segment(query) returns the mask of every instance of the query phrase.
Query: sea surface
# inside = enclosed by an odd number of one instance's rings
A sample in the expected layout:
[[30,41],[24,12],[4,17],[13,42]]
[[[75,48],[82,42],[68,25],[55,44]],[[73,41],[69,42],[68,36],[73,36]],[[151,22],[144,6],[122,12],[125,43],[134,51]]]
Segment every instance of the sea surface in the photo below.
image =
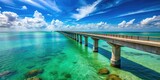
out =
[[[125,47],[122,47],[121,54],[121,69],[115,68],[110,66],[111,48],[111,46],[106,43],[106,41],[99,40],[99,52],[97,53],[92,51],[93,41],[90,37],[89,40],[89,47],[85,47],[83,41],[83,45],[57,32],[13,32],[9,33],[5,32],[4,33],[0,33],[0,80],[25,80],[27,79],[26,74],[31,71],[36,70],[42,70],[36,74],[33,75],[35,75],[43,80],[105,80],[108,75],[101,75],[97,74],[100,68],[107,68],[110,72],[110,74],[117,74],[123,80],[160,80],[160,55],[157,55],[137,50]],[[116,32],[118,33],[112,33],[115,34],[135,35],[148,36],[154,36],[160,38],[160,33],[120,33]],[[104,34],[108,34],[107,32]]]

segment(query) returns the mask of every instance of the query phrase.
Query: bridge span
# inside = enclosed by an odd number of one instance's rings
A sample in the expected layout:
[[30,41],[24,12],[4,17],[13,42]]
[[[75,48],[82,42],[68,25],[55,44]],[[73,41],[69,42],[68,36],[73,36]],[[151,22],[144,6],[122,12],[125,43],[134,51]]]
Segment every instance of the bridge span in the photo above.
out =
[[98,52],[98,40],[103,40],[107,42],[108,44],[112,46],[112,54],[110,62],[111,60],[111,66],[116,67],[120,67],[120,61],[121,47],[125,46],[126,47],[134,48],[135,49],[140,50],[151,53],[155,54],[160,55],[160,41],[157,41],[153,40],[149,37],[132,36],[119,35],[99,34],[92,33],[80,32],[75,32],[61,31],[60,33],[64,34],[64,35],[69,37],[77,41],[78,42],[82,43],[82,38],[83,36],[85,40],[84,41],[84,45],[87,46],[88,46],[88,37],[91,37],[92,38],[94,42],[93,43],[93,50],[94,52]]

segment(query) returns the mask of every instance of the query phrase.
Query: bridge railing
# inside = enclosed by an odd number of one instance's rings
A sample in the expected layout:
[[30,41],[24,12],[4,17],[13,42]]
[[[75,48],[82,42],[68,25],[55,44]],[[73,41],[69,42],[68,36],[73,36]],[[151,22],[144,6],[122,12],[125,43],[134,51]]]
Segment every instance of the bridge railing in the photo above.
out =
[[[105,34],[93,33],[89,32],[92,34],[96,34],[108,36],[116,37],[130,39],[134,39],[139,40],[152,41],[160,42],[160,37],[156,36],[140,36],[132,35],[134,36],[130,35],[124,35],[110,34]],[[79,32],[82,33],[87,33],[85,32]]]
[[160,37],[148,36],[135,36],[123,35],[109,34],[102,34],[108,36],[109,36],[122,38],[131,39],[141,40],[152,41],[158,41],[159,42],[160,41]]

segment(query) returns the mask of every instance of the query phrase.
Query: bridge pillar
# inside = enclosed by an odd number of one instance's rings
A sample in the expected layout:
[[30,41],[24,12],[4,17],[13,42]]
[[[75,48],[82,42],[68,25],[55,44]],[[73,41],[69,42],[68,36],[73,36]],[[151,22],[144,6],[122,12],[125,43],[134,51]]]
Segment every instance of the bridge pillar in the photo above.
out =
[[111,66],[115,67],[120,68],[120,67],[121,63],[120,65],[121,61],[120,58],[121,46],[115,44],[109,43],[112,47],[112,51],[111,62]]
[[85,40],[85,46],[88,46],[88,36],[84,36]]
[[68,37],[71,38],[71,36],[72,35],[68,34]]
[[71,33],[71,38],[74,39],[74,35],[72,34]]
[[77,33],[77,42],[79,42],[79,35]]
[[73,34],[73,39],[76,40],[76,34]]
[[75,41],[77,41],[77,34],[75,34]]
[[80,43],[82,43],[82,35],[80,35]]
[[80,35],[76,34],[76,39],[77,43],[79,40],[79,36]]
[[98,40],[100,39],[92,38],[94,40],[93,47],[93,52],[98,52]]

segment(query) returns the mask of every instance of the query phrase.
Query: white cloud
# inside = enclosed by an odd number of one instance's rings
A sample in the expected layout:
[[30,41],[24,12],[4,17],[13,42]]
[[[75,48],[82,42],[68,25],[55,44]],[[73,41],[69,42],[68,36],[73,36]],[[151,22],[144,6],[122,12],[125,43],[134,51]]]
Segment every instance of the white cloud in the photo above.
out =
[[1,7],[0,7],[1,10],[3,8]]
[[40,12],[36,11],[34,13],[33,17],[31,17],[19,18],[19,17],[16,13],[12,12],[5,12],[7,11],[0,13],[0,28],[9,28],[11,30],[21,30],[19,31],[23,30],[21,31],[26,30],[41,30],[45,29],[48,25],[44,18],[44,17]]
[[152,16],[154,17],[147,18],[142,20],[140,23],[142,26],[155,26],[156,28],[156,26],[159,27],[160,27],[160,16]]
[[48,25],[44,19],[44,17],[40,12],[36,11],[35,11],[32,19],[32,17],[25,17],[24,19],[20,20],[21,23],[20,24],[24,27],[28,28],[29,29],[42,29],[47,27]]
[[139,30],[137,31],[146,30],[160,30],[160,16],[155,16],[148,18],[144,19],[138,23],[134,23],[135,19],[130,20],[127,22],[128,21],[123,21],[117,25],[113,26],[110,24],[105,23],[107,22],[92,23],[84,24],[66,25],[65,24],[65,23],[57,19],[53,19],[50,23],[47,23],[45,20],[45,18],[42,13],[41,13],[37,11],[34,12],[33,17],[28,17],[22,18],[18,16],[19,15],[13,12],[3,11],[5,12],[0,13],[0,29],[1,31],[7,29],[19,31],[32,31],[45,30],[50,31],[61,30],[78,31],[128,31]]
[[51,25],[56,25],[54,26],[59,27],[63,25],[64,23],[62,21],[55,19],[57,20],[52,20],[51,23]]
[[64,31],[62,30],[75,31],[93,31],[100,30],[104,30],[108,29],[110,25],[104,22],[94,23],[82,24],[78,24],[73,26],[67,25],[63,25],[65,24],[61,21],[57,20],[52,20],[51,24],[49,25],[47,29],[50,30],[60,30]]
[[12,21],[16,21],[18,17],[19,16],[15,13],[11,12],[2,12],[3,15],[7,16],[8,20],[8,22]]
[[147,18],[146,18],[135,24],[133,22],[136,20],[134,19],[133,19],[127,22],[126,21],[122,21],[122,22],[118,24],[118,28],[119,30],[134,31],[160,31],[160,14],[159,16],[155,16]]
[[126,21],[123,21],[117,25],[120,27],[124,27],[126,25]]
[[4,12],[0,13],[0,27],[4,29],[4,28],[8,28],[12,30],[20,31],[24,31],[29,30],[29,31],[34,30],[52,30],[50,31],[55,30],[74,30],[72,31],[81,30],[104,30],[108,29],[110,25],[108,25],[108,24],[104,22],[94,23],[82,24],[78,24],[74,26],[65,25],[62,21],[55,19],[57,20],[52,20],[50,24],[46,24],[48,23],[46,22],[44,17],[41,12],[35,11],[33,15],[33,17],[31,17],[19,18],[19,17],[16,13],[12,12]]
[[100,30],[104,30],[108,29],[108,28],[110,25],[104,22],[100,22],[98,23],[94,23],[82,24],[78,24],[74,27],[75,28],[71,30],[79,30],[86,31],[84,30],[93,31]]
[[128,13],[122,14],[116,17],[122,17],[131,15],[143,13],[148,12],[156,11],[160,10],[160,7],[159,9],[160,6],[154,6],[153,7],[139,10],[137,11],[130,12]]
[[72,15],[72,17],[78,20],[79,20],[87,16],[91,13],[95,11],[96,10],[96,6],[103,0],[98,0],[96,1],[92,4],[91,5],[83,6],[82,7],[77,9],[78,13]]
[[46,0],[48,1],[44,0],[38,0],[40,1],[32,0],[20,0],[20,1],[33,6],[43,9],[49,8],[54,11],[58,12],[62,12],[61,11],[58,7],[55,1]]
[[7,27],[8,23],[7,25],[8,20],[7,16],[6,16],[2,14],[0,14],[0,27]]
[[53,16],[51,14],[47,14],[47,16]]
[[55,20],[53,19],[50,24],[47,28],[47,30],[60,30],[64,28],[65,26],[63,22],[57,19]]
[[32,0],[20,0],[20,1],[28,4],[42,9],[45,9],[45,7],[44,7],[38,3]]
[[126,23],[126,27],[130,27],[128,26],[132,25],[135,20],[136,19],[134,19],[130,20],[130,21]]
[[[57,12],[61,12],[61,11],[58,7],[55,1],[55,0],[50,1],[52,0],[17,0],[19,1],[29,5],[34,6],[41,9],[46,9],[47,11],[48,8],[52,10]],[[9,7],[13,9],[18,9],[16,10],[20,9],[18,10],[22,9],[20,10],[25,10],[28,8],[26,6],[22,6],[22,8],[16,8],[16,6],[13,0],[0,0],[0,2],[1,2],[5,4],[10,5]]]
[[156,16],[154,16],[150,18],[147,18],[141,21],[141,24],[144,25],[145,25],[155,20]]
[[1,13],[0,14],[0,27],[6,28],[10,27],[14,25],[14,22],[16,22],[18,18],[18,15],[15,13],[6,11]]
[[61,12],[61,11],[56,4],[55,1],[51,1],[47,0],[48,1],[44,0],[40,0],[41,3],[45,5],[45,7],[48,7],[55,11],[60,12]]
[[15,5],[12,0],[0,0],[0,2],[4,3],[8,5]]
[[33,15],[34,18],[43,19],[44,19],[44,16],[41,14],[43,13],[41,13],[36,10]]
[[23,10],[27,10],[27,7],[26,6],[22,6],[21,10],[22,9]]
[[9,6],[6,5],[5,7],[15,10],[26,10],[28,8],[25,6],[20,7],[22,8],[15,6],[11,6],[13,5]]
[[122,22],[118,24],[118,27],[129,27],[134,24],[132,23],[136,20],[134,19],[131,20],[127,22],[126,21],[122,21]]

